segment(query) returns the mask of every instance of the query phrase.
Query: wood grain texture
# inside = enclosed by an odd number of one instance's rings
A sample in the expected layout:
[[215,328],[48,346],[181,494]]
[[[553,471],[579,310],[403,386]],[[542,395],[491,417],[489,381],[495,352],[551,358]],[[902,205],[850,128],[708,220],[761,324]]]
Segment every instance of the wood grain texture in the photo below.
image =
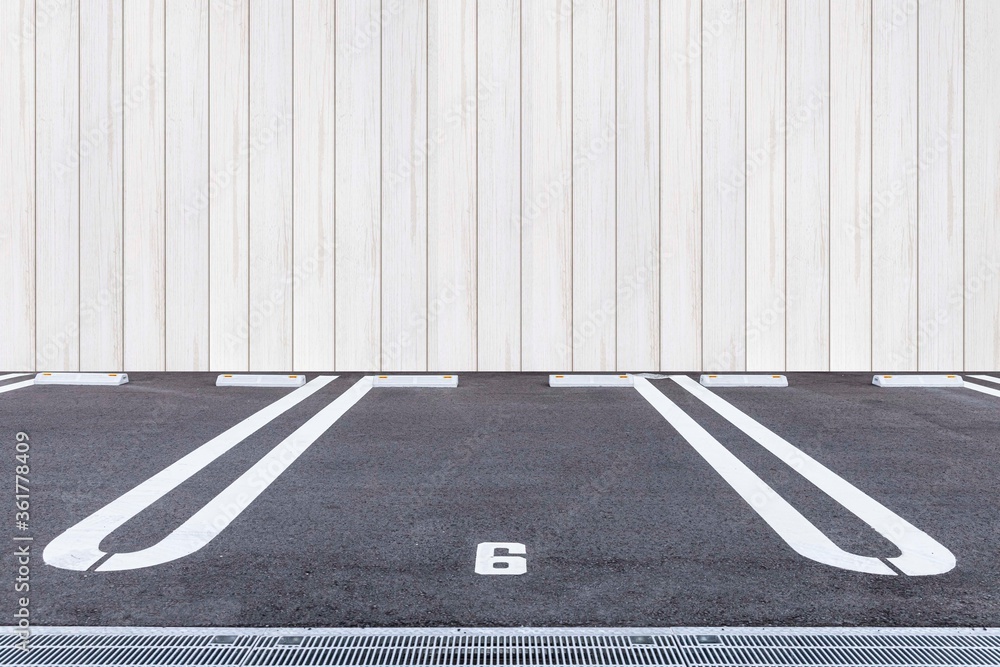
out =
[[166,93],[165,200],[166,286],[165,304],[166,330],[166,371],[209,371],[209,211],[207,193],[209,182],[209,18],[210,0],[170,0],[166,5]]
[[161,371],[165,369],[165,133],[165,11],[164,0],[129,0],[124,6],[125,49],[129,56],[124,63],[124,138],[127,149],[124,174],[124,224],[123,236],[124,258],[124,368],[129,371]]
[[219,371],[237,371],[249,368],[249,224],[249,0],[239,0],[224,5],[213,5],[210,9],[210,181],[207,193],[210,203],[210,368]]
[[747,4],[747,59],[746,66],[747,88],[746,185],[747,191],[746,274],[747,324],[746,362],[748,371],[768,371],[784,369],[786,352],[785,335],[786,242],[785,191],[786,166],[785,161],[787,123],[785,113],[786,5],[784,0],[767,0]]
[[786,370],[809,371],[829,370],[830,358],[830,222],[829,47],[829,0],[789,0],[787,7],[787,176],[786,187],[787,243],[786,333],[787,339]]
[[313,0],[294,4],[293,139],[294,206],[293,363],[294,370],[329,370],[335,367],[335,80],[336,53],[335,34],[335,4],[327,0]]
[[561,0],[540,0],[522,4],[522,358],[522,370],[566,370],[572,368],[572,107],[571,93],[572,71],[572,17]]
[[702,36],[703,82],[703,324],[703,369],[717,371],[746,369],[746,274],[745,215],[746,211],[745,148],[745,5],[733,0],[705,0],[703,6],[703,25],[707,27]]
[[659,66],[659,0],[617,3],[617,86],[618,133],[617,150],[617,366],[619,370],[655,370],[659,368],[660,343],[659,338],[660,307],[659,280],[660,227]]
[[292,0],[251,0],[250,13],[251,38],[250,59],[250,217],[249,318],[250,366],[261,371],[292,370],[293,252],[293,91],[293,5]]
[[478,371],[520,371],[521,355],[521,87],[520,0],[478,0],[477,64],[478,68],[477,131],[478,166],[477,203],[478,274],[477,279]]
[[573,250],[573,311],[573,371],[614,371],[617,367],[617,272],[616,268],[617,172],[617,106],[616,36],[618,19],[615,0],[589,0],[575,4],[573,15],[573,190],[572,234]]
[[661,282],[660,361],[662,370],[689,370],[702,368],[702,99],[702,0],[667,0],[661,4],[661,77],[660,86],[661,108],[661,233],[660,278]]
[[427,0],[412,0],[401,5],[398,13],[388,14],[383,24],[382,58],[382,79],[392,83],[383,87],[382,110],[382,349],[381,369],[388,371],[421,371],[427,369],[427,263],[428,167],[426,154],[428,123],[428,71],[427,67],[428,13]]
[[830,369],[836,371],[869,371],[872,363],[872,254],[870,226],[863,223],[871,219],[872,168],[872,111],[871,92],[872,0],[846,0],[831,3],[830,110]]
[[920,370],[954,371],[962,369],[964,358],[964,263],[963,152],[964,86],[963,58],[964,0],[919,0],[919,92],[918,141],[919,202],[918,206],[919,272],[919,333],[918,350]]
[[35,23],[36,83],[36,360],[36,370],[80,370],[79,332],[80,310],[79,275],[79,157],[79,0],[46,7],[44,22]]
[[874,370],[917,370],[917,68],[918,62],[917,17],[914,4],[909,0],[873,0],[872,105],[872,215],[865,223],[872,231],[872,365]]
[[6,91],[6,101],[0,107],[0,154],[5,157],[0,164],[0,312],[5,313],[3,342],[0,346],[0,368],[15,371],[33,370],[35,366],[35,103],[35,0],[21,0],[17,2],[7,2],[0,6],[0,24],[8,27],[9,42],[0,49],[0,89]]
[[380,362],[381,260],[381,85],[381,28],[379,0],[344,0],[336,4],[336,165],[335,169],[336,245],[336,370],[377,370]]
[[477,313],[477,165],[476,130],[477,108],[476,33],[476,3],[469,0],[430,0],[428,24],[428,140],[432,149],[428,151],[428,295],[430,307],[428,321],[428,367],[432,370],[452,371],[475,370],[477,361],[476,317]]
[[965,73],[966,91],[964,153],[965,167],[965,370],[1000,369],[1000,90],[995,83],[1000,67],[1000,42],[995,38],[1000,32],[1000,5],[989,0],[965,0]]
[[121,0],[96,0],[81,4],[80,23],[80,324],[80,368],[84,371],[120,371],[123,367],[123,65],[123,5]]

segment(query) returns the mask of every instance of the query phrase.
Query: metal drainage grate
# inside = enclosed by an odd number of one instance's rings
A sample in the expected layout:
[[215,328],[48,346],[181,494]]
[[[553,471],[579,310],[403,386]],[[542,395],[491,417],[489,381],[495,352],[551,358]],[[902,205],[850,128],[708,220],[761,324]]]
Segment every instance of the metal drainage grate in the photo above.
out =
[[315,666],[376,667],[396,665],[418,667],[458,667],[467,665],[488,667],[665,666],[691,667],[784,666],[944,667],[1000,665],[1000,631],[993,630],[763,629],[639,629],[403,630],[76,628],[45,628],[34,631],[29,652],[19,651],[14,634],[0,635],[0,667],[82,667]]

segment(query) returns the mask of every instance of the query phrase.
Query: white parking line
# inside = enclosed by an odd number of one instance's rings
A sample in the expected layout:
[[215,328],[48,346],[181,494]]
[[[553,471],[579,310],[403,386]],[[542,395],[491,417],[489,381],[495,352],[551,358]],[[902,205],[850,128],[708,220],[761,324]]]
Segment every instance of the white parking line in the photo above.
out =
[[305,386],[293,391],[222,433],[64,532],[47,545],[43,553],[43,558],[47,564],[64,569],[85,571],[106,555],[99,547],[101,540],[212,462],[279,416],[315,393],[334,380],[337,376],[320,376]]
[[800,474],[899,548],[902,555],[886,559],[904,573],[913,576],[942,574],[953,569],[956,564],[955,556],[944,546],[830,470],[723,399],[686,376],[671,376],[674,381]]
[[364,377],[290,435],[183,524],[158,543],[146,549],[129,553],[116,553],[98,567],[96,571],[119,571],[154,566],[178,559],[198,551],[220,533],[265,490],[304,452],[345,413],[372,388],[372,377]]
[[[965,382],[964,387],[975,391],[997,397],[1000,397],[1000,390],[999,390],[969,382]],[[973,375],[969,377],[995,383],[1000,383],[1000,378],[984,375]]]
[[879,559],[849,553],[839,547],[702,427],[644,378],[636,377],[635,388],[767,523],[794,551],[807,558],[828,565],[849,570],[874,574],[895,575],[894,571]]
[[0,393],[4,393],[17,390],[26,387],[33,386],[35,383],[34,379],[9,384],[8,385],[0,386]]
[[0,382],[7,380],[16,378],[20,377],[24,377],[34,375],[31,373],[12,373],[10,374],[0,375]]

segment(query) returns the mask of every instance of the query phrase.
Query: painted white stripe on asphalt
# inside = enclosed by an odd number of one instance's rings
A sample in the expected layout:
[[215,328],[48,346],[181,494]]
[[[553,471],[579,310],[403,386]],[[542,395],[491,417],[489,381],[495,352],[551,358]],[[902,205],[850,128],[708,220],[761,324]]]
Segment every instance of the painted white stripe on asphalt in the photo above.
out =
[[372,388],[372,377],[364,377],[295,431],[188,520],[157,544],[141,551],[114,554],[98,567],[96,571],[122,571],[158,565],[178,559],[198,551],[220,533],[265,490],[305,451]]
[[644,378],[636,377],[635,388],[671,425],[770,526],[792,549],[804,557],[828,565],[849,570],[874,574],[895,575],[894,571],[879,559],[852,554],[840,548],[701,426]]
[[10,374],[0,375],[0,381],[3,381],[20,377],[24,377],[34,375],[31,373],[14,373]]
[[27,387],[32,386],[35,384],[34,378],[30,380],[8,384],[9,385],[0,386],[0,393],[4,393]]
[[686,376],[671,376],[673,380],[743,432],[780,459],[899,548],[902,555],[886,559],[905,574],[916,576],[941,574],[952,570],[956,564],[955,556],[944,546],[821,464],[817,461],[723,399]]
[[[975,391],[993,396],[1000,397],[1000,390],[998,390],[973,383],[965,382],[964,387]],[[1000,380],[986,376],[971,376],[980,379],[1000,382]]]
[[212,462],[279,416],[315,393],[334,380],[337,376],[321,376],[269,405],[183,457],[163,470],[56,537],[43,551],[43,559],[47,564],[64,569],[85,571],[106,555],[99,547],[101,540]]

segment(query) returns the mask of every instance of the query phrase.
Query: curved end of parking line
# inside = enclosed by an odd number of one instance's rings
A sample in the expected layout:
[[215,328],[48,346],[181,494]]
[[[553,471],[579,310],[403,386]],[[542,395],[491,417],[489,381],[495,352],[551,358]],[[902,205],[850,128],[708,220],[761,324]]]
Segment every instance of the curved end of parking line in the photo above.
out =
[[929,549],[918,551],[905,551],[901,556],[886,559],[905,574],[912,576],[929,576],[943,574],[953,570],[957,565],[957,559],[951,551],[925,534],[922,535],[933,544]]
[[107,555],[97,547],[80,546],[80,539],[69,530],[58,536],[44,548],[42,555],[44,562],[50,566],[62,569],[78,571],[86,571]]

